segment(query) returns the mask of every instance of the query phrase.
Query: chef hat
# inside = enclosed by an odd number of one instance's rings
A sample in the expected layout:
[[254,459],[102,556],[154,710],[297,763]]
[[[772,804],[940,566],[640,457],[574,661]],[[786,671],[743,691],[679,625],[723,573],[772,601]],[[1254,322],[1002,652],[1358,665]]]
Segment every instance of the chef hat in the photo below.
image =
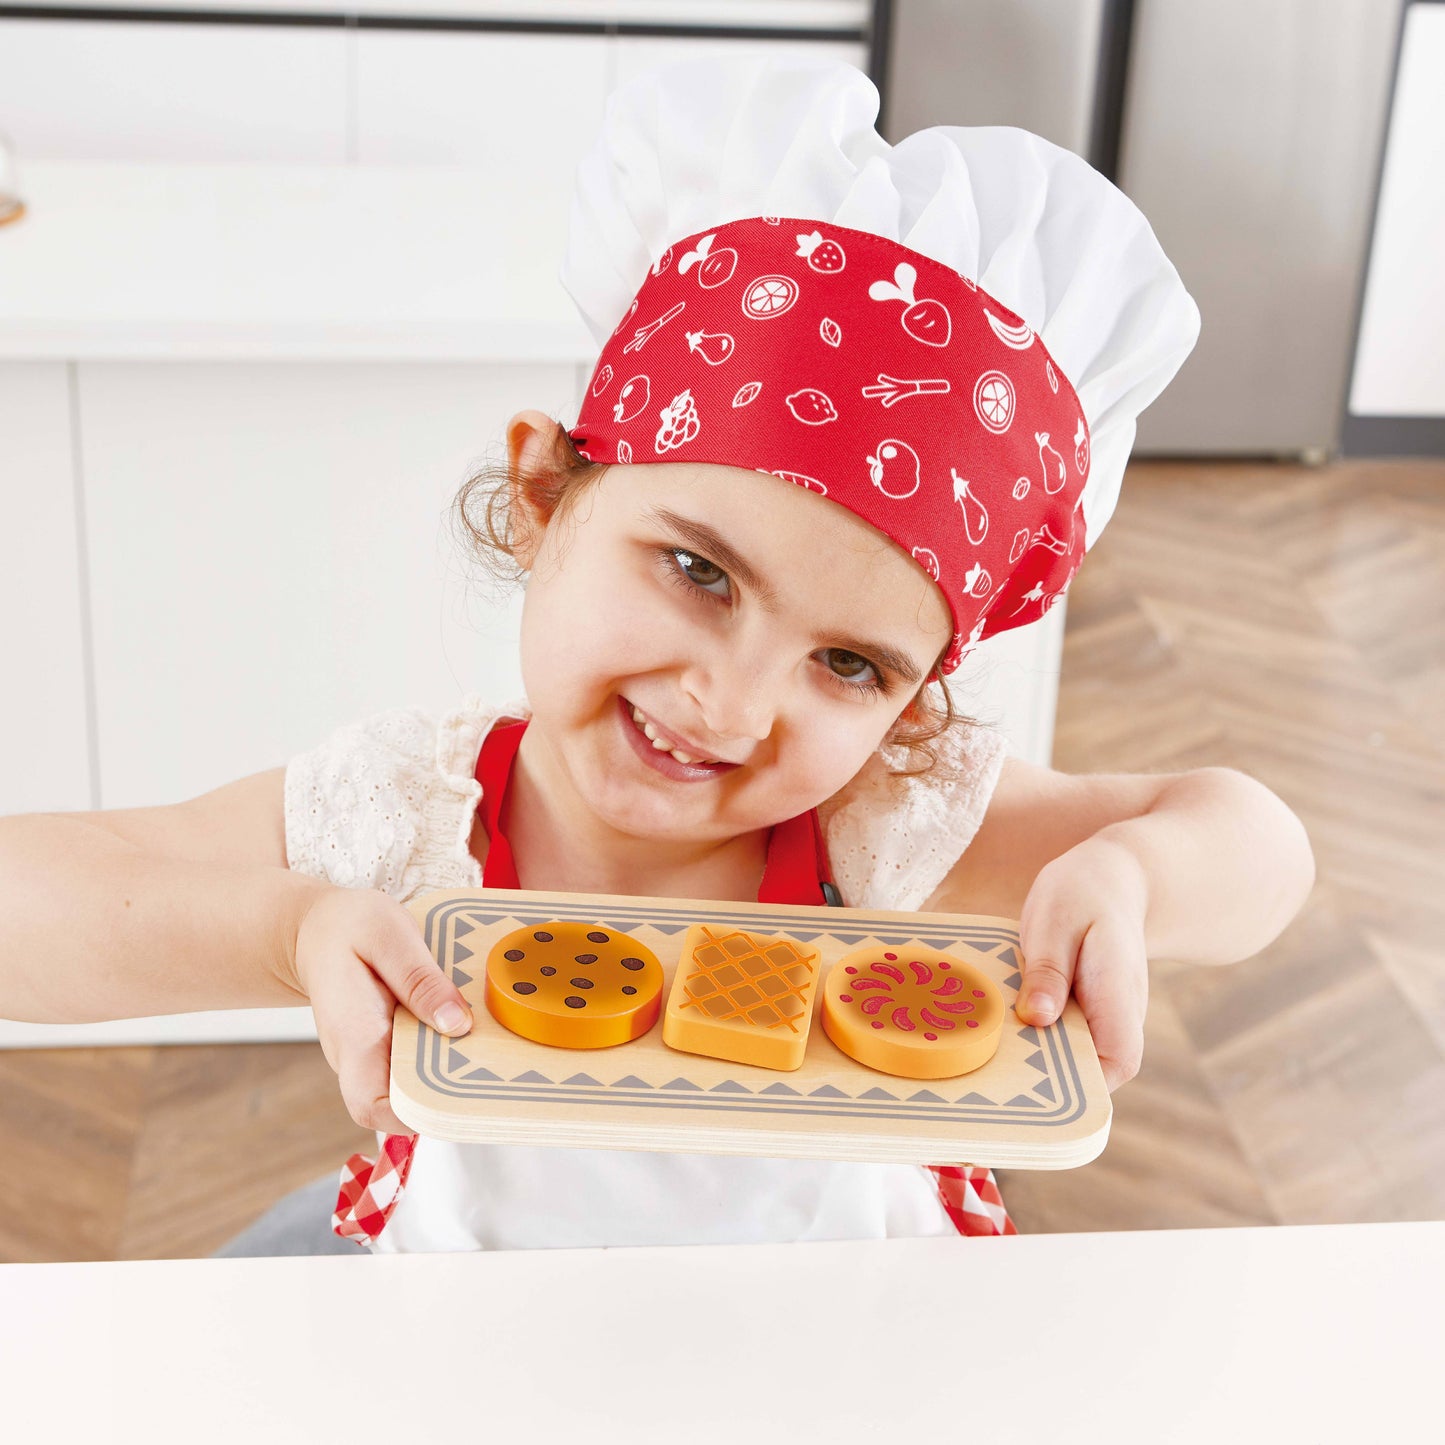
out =
[[786,55],[690,58],[646,71],[608,97],[601,135],[578,166],[561,280],[602,349],[570,435],[582,455],[605,462],[715,462],[770,472],[849,508],[897,542],[942,589],[956,625],[941,671],[950,673],[979,639],[1035,620],[1060,595],[1113,512],[1140,413],[1170,382],[1197,340],[1200,313],[1137,206],[1079,156],[1015,127],[929,127],[892,146],[874,131],[880,96],[867,76],[847,63]]

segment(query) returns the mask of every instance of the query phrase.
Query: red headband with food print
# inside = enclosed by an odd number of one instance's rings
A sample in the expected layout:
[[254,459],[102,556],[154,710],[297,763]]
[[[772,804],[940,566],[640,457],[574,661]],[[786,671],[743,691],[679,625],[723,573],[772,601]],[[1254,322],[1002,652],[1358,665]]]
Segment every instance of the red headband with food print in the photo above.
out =
[[1074,389],[1024,320],[952,268],[879,235],[798,218],[762,215],[728,222],[678,240],[656,261],[598,359],[570,440],[594,463],[686,461],[751,468],[808,489],[851,510],[900,546],[941,589],[955,629],[940,670],[950,674],[978,640],[1035,621],[1063,593],[1086,552],[1082,495],[1090,467],[1089,429]]

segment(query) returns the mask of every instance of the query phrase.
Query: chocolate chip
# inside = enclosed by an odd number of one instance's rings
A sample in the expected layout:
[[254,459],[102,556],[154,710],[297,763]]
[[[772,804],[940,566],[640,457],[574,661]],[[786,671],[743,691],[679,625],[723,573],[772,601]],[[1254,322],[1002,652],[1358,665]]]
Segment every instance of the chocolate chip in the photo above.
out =
[[554,937],[550,932],[542,931],[536,931],[533,936],[537,941],[544,942],[552,942]]
[[537,986],[530,982],[524,981],[520,981],[513,984],[514,991],[523,995],[527,995],[535,992]]
[[572,986],[584,989],[591,989],[593,986],[593,981],[587,978],[579,977],[569,980]]
[[585,953],[575,956],[574,961],[580,964],[589,965],[597,961],[597,954]]
[[625,995],[632,995],[636,994],[637,990],[635,986],[625,985],[621,987],[621,992]]
[[504,957],[510,961],[519,961],[525,957],[524,951],[516,948],[505,951]]
[[626,957],[621,960],[621,965],[631,971],[637,971],[643,969],[645,965],[642,959],[635,957]]
[[588,932],[586,936],[589,941],[600,943],[605,943],[609,941],[609,937],[606,933],[598,931]]
[[580,996],[574,995],[565,997],[564,1001],[566,1005],[571,1008],[581,1008],[585,1006],[586,1000]]
[[550,977],[555,975],[556,971],[555,967],[548,965],[540,967],[540,972],[543,976]]

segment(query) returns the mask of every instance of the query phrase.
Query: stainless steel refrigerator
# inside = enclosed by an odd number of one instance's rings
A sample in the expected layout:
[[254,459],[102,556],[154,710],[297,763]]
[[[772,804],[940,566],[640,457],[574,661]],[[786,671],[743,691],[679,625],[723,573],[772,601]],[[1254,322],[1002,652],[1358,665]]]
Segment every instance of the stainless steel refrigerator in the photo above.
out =
[[881,63],[884,137],[893,140],[932,124],[1023,126],[1088,158],[1140,206],[1202,311],[1201,339],[1173,383],[1140,417],[1135,455],[1278,455],[1323,461],[1339,447],[1400,28],[1401,0],[890,0]]

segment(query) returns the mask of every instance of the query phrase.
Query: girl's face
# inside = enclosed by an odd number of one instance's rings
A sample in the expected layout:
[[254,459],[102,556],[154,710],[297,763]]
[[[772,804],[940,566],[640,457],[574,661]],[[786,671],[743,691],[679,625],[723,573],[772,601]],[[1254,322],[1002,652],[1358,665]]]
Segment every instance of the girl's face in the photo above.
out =
[[[548,526],[531,512],[533,535],[517,544],[517,561],[530,570],[521,623],[521,670],[535,722],[576,791],[600,820],[623,833],[661,838],[722,840],[804,812],[832,795],[858,772],[916,692],[951,636],[952,617],[937,587],[900,547],[841,506],[769,474],[720,465],[679,462],[613,466]],[[699,757],[740,764],[704,781],[675,781],[639,760],[628,740],[619,696],[670,731],[699,744]],[[537,411],[514,417],[508,433],[514,465],[541,461],[556,424]]]

